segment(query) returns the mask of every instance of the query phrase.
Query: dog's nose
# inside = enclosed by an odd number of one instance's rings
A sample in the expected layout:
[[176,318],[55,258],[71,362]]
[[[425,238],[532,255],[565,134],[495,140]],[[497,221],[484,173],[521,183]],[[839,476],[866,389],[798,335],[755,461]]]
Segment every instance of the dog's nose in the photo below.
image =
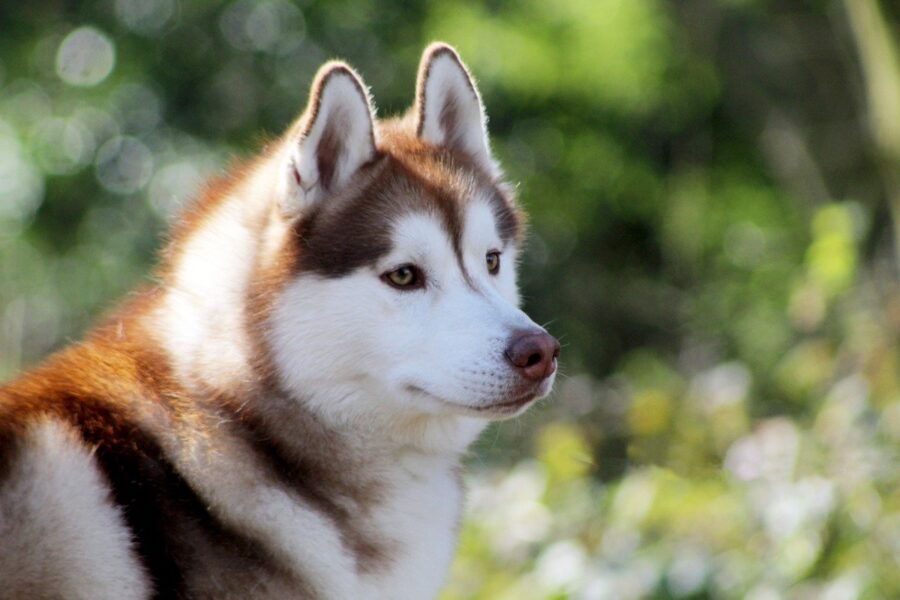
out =
[[559,341],[541,329],[515,333],[505,351],[505,356],[512,366],[525,378],[532,381],[540,381],[552,375],[556,369],[556,364],[560,351]]

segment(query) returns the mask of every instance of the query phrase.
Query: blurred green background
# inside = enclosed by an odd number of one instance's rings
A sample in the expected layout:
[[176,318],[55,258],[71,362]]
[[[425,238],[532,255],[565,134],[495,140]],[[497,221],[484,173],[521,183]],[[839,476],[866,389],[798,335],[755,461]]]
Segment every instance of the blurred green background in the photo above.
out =
[[411,103],[417,59],[428,40],[441,39],[456,45],[480,81],[495,148],[533,221],[521,273],[527,310],[563,340],[563,373],[553,398],[521,419],[491,428],[472,454],[468,479],[470,495],[459,555],[442,599],[790,598],[840,600],[900,597],[900,295],[897,233],[900,229],[900,4],[890,0],[603,0],[418,2],[243,0],[222,3],[175,0],[107,0],[98,2],[2,2],[0,17],[0,374],[4,379],[81,334],[93,319],[148,273],[169,218],[205,178],[281,131],[304,105],[311,77],[322,61],[339,56],[354,64],[372,87],[381,114],[396,114]]

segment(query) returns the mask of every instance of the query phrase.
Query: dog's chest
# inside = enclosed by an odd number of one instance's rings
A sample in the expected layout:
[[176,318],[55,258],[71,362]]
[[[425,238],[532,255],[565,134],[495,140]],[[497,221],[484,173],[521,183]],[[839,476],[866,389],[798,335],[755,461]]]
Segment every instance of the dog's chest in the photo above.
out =
[[385,502],[373,512],[371,523],[378,536],[388,544],[390,559],[383,568],[364,575],[364,584],[371,598],[430,598],[435,596],[444,582],[455,550],[462,502],[462,492],[456,464],[443,458],[413,456],[402,459],[388,475],[390,490]]

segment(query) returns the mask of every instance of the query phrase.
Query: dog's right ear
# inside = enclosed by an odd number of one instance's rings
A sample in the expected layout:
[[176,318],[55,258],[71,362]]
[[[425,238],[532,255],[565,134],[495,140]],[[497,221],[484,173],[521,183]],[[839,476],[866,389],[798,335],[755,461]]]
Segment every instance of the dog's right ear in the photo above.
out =
[[333,61],[322,66],[315,77],[308,105],[299,123],[290,135],[286,179],[286,191],[281,199],[282,214],[289,217],[299,216],[308,207],[328,196],[338,192],[358,169],[376,158],[376,149],[373,107],[365,86],[353,69],[344,63]]
[[498,176],[499,170],[490,152],[485,114],[480,94],[471,75],[454,48],[444,43],[436,42],[426,48],[421,58],[416,87],[416,130],[419,138],[435,146],[453,149],[467,155],[493,176]]

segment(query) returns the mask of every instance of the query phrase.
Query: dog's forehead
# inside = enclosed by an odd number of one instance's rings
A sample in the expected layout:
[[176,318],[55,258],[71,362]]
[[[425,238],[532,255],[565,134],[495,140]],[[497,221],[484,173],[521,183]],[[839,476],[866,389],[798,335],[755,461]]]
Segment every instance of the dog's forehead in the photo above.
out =
[[424,186],[429,192],[416,198],[424,203],[423,209],[441,209],[454,212],[457,217],[465,222],[465,214],[473,203],[483,202],[491,208],[499,235],[506,242],[518,239],[522,234],[523,217],[516,205],[511,188],[484,169],[484,165],[463,152],[459,152],[447,147],[436,147],[424,142],[409,130],[408,123],[403,120],[391,119],[377,123],[381,141],[380,150],[391,157],[403,175]]
[[[419,209],[444,215],[446,229],[458,238],[472,238],[473,232],[469,232],[473,211],[480,216],[479,223],[489,223],[495,234],[501,238],[504,244],[519,238],[522,225],[522,217],[517,208],[508,187],[503,183],[497,181],[462,155],[425,146],[413,146],[413,151],[394,152],[391,157],[399,162],[403,174],[423,193],[414,193],[411,200]],[[485,228],[481,226],[480,231],[485,232]]]
[[504,244],[519,234],[520,218],[512,202],[497,185],[462,165],[455,164],[453,157],[436,153],[424,153],[414,156],[385,152],[377,164],[371,166],[366,181],[348,193],[325,201],[297,225],[298,269],[332,277],[345,275],[361,267],[375,264],[394,248],[394,226],[407,215],[426,215],[439,225],[457,252],[461,252],[468,214],[477,205],[486,205],[491,210],[482,212],[491,220],[491,227]]

